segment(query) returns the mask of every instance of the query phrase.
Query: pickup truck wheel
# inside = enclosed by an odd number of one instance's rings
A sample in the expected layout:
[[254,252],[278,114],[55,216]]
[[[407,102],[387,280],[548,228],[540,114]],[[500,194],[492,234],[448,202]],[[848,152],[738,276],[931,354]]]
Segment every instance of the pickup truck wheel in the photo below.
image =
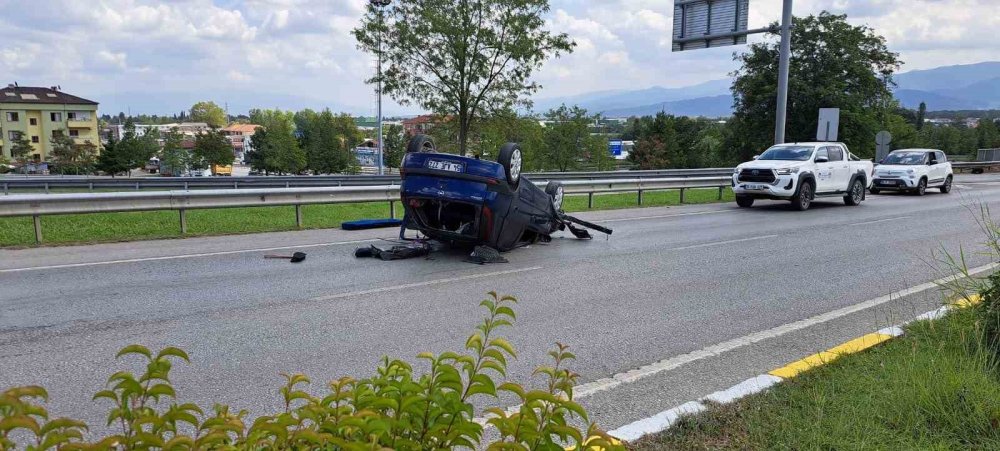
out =
[[914,189],[913,193],[917,196],[922,196],[926,194],[927,180],[925,179],[921,179],[918,183],[917,187]]
[[557,211],[562,210],[562,206],[564,198],[564,188],[561,182],[555,181],[549,181],[546,186],[545,191],[550,197],[552,199],[553,205]]
[[736,202],[739,207],[744,208],[751,208],[754,202],[754,198],[747,196],[736,196]]
[[855,179],[851,186],[850,190],[848,194],[844,196],[844,201],[846,205],[852,206],[856,206],[860,204],[863,200],[864,188],[862,181],[859,179]]
[[940,188],[941,193],[947,194],[950,193],[950,192],[952,188],[953,180],[952,176],[948,176],[946,179],[945,183]]
[[806,181],[800,185],[799,189],[795,196],[792,197],[791,203],[794,209],[800,211],[804,211],[808,209],[811,203],[813,195],[813,186],[811,181]]
[[408,144],[406,149],[406,153],[429,152],[436,152],[436,147],[430,136],[422,134],[418,134],[411,139]]

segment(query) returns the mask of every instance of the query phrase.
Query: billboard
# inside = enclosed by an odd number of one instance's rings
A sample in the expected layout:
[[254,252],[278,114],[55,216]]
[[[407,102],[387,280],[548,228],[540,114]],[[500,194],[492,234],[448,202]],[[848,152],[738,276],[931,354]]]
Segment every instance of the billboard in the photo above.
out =
[[374,147],[355,147],[354,153],[359,165],[363,168],[378,168],[378,149]]
[[748,16],[749,0],[674,0],[673,51],[682,51],[734,45],[745,44],[748,31]]

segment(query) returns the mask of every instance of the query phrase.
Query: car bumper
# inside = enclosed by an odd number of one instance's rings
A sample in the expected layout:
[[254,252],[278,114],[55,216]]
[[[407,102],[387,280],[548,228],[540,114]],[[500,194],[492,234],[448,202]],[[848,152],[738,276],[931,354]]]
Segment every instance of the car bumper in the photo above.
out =
[[879,178],[877,177],[873,180],[872,187],[881,190],[903,190],[912,189],[917,186],[918,180],[916,179],[888,178]]
[[797,188],[798,180],[798,174],[780,175],[771,183],[743,181],[738,180],[738,176],[734,175],[732,182],[733,190],[736,195],[764,199],[789,199],[794,196]]

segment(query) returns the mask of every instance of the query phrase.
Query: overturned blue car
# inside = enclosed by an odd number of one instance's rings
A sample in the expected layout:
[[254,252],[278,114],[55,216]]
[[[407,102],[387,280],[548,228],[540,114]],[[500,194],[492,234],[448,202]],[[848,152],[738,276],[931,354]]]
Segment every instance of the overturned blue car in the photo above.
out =
[[474,158],[436,152],[433,141],[427,135],[418,135],[409,142],[400,170],[402,179],[401,200],[405,208],[405,217],[400,235],[402,239],[407,230],[415,230],[436,241],[461,245],[486,246],[503,252],[534,243],[550,241],[553,233],[567,229],[578,238],[587,239],[592,238],[587,230],[577,225],[611,235],[611,230],[567,215],[561,210],[565,190],[559,181],[549,181],[544,190],[522,176],[522,155],[520,146],[513,142],[502,146],[495,162]]

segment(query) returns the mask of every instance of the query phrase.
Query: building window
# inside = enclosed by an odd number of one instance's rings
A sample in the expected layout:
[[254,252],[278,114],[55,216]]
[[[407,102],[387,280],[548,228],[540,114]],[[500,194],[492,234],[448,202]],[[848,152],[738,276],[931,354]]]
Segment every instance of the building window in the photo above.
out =
[[39,143],[40,141],[38,136],[32,136],[31,138],[31,142],[34,143]]
[[68,112],[67,114],[68,120],[76,120],[77,118],[77,114],[74,112]]
[[69,136],[74,137],[78,137],[79,135],[79,130],[69,130]]
[[15,141],[20,139],[21,133],[22,132],[16,131],[9,131],[8,133],[8,137],[10,141]]
[[19,113],[17,112],[7,112],[6,117],[8,122],[18,122],[19,120]]
[[37,119],[35,118],[29,118],[29,124],[33,126],[36,126],[37,124]]
[[54,113],[50,113],[50,118],[52,122],[61,122],[62,120],[62,113],[56,112],[52,112]]

